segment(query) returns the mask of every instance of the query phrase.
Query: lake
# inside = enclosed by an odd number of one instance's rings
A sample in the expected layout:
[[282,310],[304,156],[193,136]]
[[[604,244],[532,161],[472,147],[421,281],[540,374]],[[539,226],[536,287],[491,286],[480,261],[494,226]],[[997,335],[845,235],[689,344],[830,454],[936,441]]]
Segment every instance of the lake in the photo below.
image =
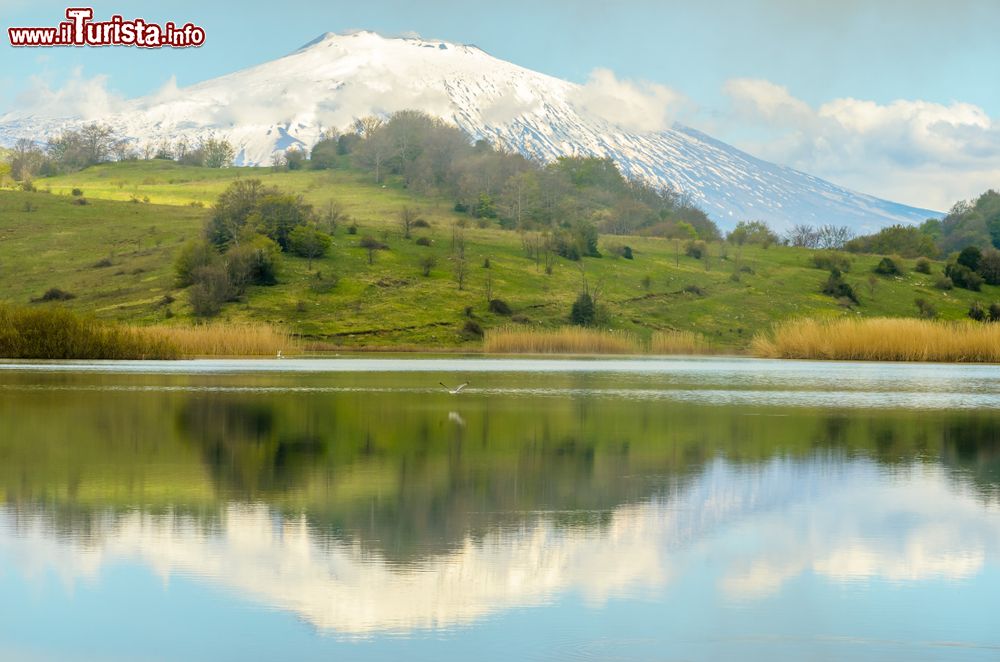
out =
[[[543,360],[348,357],[310,360],[0,364],[0,660],[553,660],[1000,659],[1000,368],[993,366],[787,362],[740,359]],[[457,396],[440,387],[468,383]]]

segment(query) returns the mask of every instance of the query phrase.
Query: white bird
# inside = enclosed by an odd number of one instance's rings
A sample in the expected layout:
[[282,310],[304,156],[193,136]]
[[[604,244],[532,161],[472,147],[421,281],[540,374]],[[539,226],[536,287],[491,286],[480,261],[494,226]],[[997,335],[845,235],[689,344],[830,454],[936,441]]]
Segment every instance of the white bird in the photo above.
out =
[[463,383],[456,387],[457,388],[452,389],[446,385],[441,382],[438,383],[446,389],[447,389],[450,394],[455,395],[459,394],[463,389],[469,385],[468,382]]
[[282,350],[278,350],[276,357],[278,359],[283,359],[284,357],[282,354]]

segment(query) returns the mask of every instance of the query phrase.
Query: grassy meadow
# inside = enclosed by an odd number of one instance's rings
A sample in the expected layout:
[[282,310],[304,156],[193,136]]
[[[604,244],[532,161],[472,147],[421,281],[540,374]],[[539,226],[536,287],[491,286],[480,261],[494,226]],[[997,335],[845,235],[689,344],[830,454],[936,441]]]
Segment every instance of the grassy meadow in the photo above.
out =
[[[457,286],[451,254],[455,222],[470,219],[454,212],[449,199],[412,195],[396,181],[377,186],[365,174],[347,170],[278,172],[268,168],[205,169],[158,161],[98,165],[80,172],[36,181],[37,192],[0,189],[0,303],[64,308],[101,319],[144,325],[189,326],[194,322],[185,291],[174,284],[173,261],[181,244],[199,233],[217,195],[235,179],[251,177],[300,195],[320,212],[333,201],[351,218],[338,225],[329,254],[309,265],[305,258],[282,255],[276,287],[251,287],[241,301],[226,304],[217,322],[243,324],[260,323],[314,345],[348,348],[482,348],[481,332],[511,327],[528,331],[559,329],[568,323],[569,310],[585,279],[604,314],[598,326],[633,335],[641,346],[665,352],[685,351],[678,332],[693,332],[698,351],[745,351],[754,337],[783,320],[805,317],[825,319],[917,316],[916,298],[926,299],[944,320],[964,319],[971,301],[1000,301],[1000,288],[984,286],[982,293],[934,288],[944,264],[933,262],[931,275],[914,272],[914,260],[902,260],[903,275],[868,279],[880,256],[855,256],[846,278],[858,294],[861,304],[849,309],[819,291],[829,272],[815,267],[808,249],[710,244],[708,261],[685,256],[683,243],[661,238],[600,236],[601,258],[584,258],[581,263],[556,257],[551,274],[525,253],[520,234],[491,225],[481,229],[472,221],[464,231],[468,267],[463,290]],[[402,206],[415,207],[431,227],[418,229],[406,240],[396,217]],[[389,249],[376,251],[373,265],[358,243],[367,234],[388,244]],[[510,316],[489,311],[487,289],[513,309]],[[74,296],[55,302],[29,303],[54,287]],[[615,256],[614,247],[631,246],[634,260]],[[433,257],[429,276],[423,276],[421,262]],[[81,188],[86,205],[70,193]],[[417,244],[425,236],[430,246]]]

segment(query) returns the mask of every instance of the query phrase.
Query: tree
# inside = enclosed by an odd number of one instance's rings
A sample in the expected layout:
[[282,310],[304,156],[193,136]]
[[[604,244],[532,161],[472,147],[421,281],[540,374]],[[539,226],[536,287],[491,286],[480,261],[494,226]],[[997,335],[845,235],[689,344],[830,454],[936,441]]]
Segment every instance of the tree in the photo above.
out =
[[746,244],[758,244],[765,248],[778,242],[778,237],[769,227],[764,221],[741,221],[737,225],[727,236],[726,240],[739,246]]
[[259,179],[238,180],[229,185],[218,198],[211,217],[206,226],[206,237],[218,247],[224,247],[238,240],[243,229],[263,197],[277,194],[277,189],[265,187]]
[[419,218],[419,215],[416,210],[408,206],[404,206],[399,212],[398,216],[400,225],[404,234],[404,238],[409,239],[411,238],[411,231],[414,225]]
[[596,318],[596,306],[591,296],[588,292],[581,292],[572,305],[570,317],[572,324],[580,326],[589,326],[593,324]]
[[288,194],[269,193],[259,199],[248,222],[276,242],[284,252],[289,250],[289,236],[293,229],[306,223],[311,215],[311,207],[303,202],[300,197]]
[[466,258],[457,256],[452,258],[453,260],[453,272],[459,290],[464,290],[464,286],[468,267]]
[[429,277],[432,270],[437,264],[437,260],[432,254],[421,258],[419,263],[421,268],[422,275],[425,277]]
[[334,134],[328,135],[315,144],[310,152],[309,163],[310,167],[314,169],[329,169],[336,168],[338,164],[338,137]]
[[39,173],[45,160],[45,154],[34,142],[25,138],[17,140],[13,148],[10,162],[11,170],[11,177],[17,181],[26,181],[30,180]]
[[200,148],[204,156],[204,166],[211,168],[220,168],[227,167],[231,165],[235,156],[235,151],[231,144],[225,140],[218,140],[211,138],[202,143]]
[[368,265],[374,264],[375,260],[375,252],[379,250],[385,250],[388,246],[370,236],[364,236],[358,244],[367,251]]
[[308,258],[308,269],[311,270],[313,259],[324,256],[328,251],[332,242],[330,236],[322,232],[311,223],[294,227],[289,234],[289,248],[295,255]]

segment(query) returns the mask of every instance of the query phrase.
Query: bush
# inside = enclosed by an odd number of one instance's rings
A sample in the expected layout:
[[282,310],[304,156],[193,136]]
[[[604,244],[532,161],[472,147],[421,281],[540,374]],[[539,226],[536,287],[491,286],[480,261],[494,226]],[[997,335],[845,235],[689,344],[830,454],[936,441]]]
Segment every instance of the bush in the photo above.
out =
[[348,234],[352,235],[356,235],[358,231],[358,227],[356,223],[352,223],[347,229]]
[[32,303],[48,302],[55,301],[66,301],[76,298],[76,295],[56,287],[54,287],[47,290],[39,297],[30,299]]
[[896,261],[889,257],[883,257],[873,270],[877,274],[887,276],[892,276],[901,275],[902,271]]
[[85,206],[89,204],[88,200],[86,198],[82,197],[78,197],[73,200],[73,204],[81,206]]
[[74,197],[79,197],[83,196],[83,191],[79,188],[73,188],[71,191],[71,195]]
[[388,249],[388,245],[380,241],[369,235],[367,235],[358,242],[360,247],[371,250],[383,250]]
[[462,330],[462,334],[467,337],[483,338],[484,334],[483,327],[476,321],[470,319],[465,322]]
[[434,256],[428,255],[429,256],[422,257],[419,263],[421,268],[421,272],[424,277],[429,277],[432,269],[437,265],[437,260]]
[[960,253],[956,261],[959,265],[963,265],[975,273],[979,268],[982,257],[982,252],[977,246],[966,246]]
[[280,252],[277,244],[265,236],[258,235],[251,240],[244,242],[232,248],[225,254],[226,270],[235,295],[242,294],[247,285],[269,286],[277,284],[277,256]]
[[202,240],[192,240],[182,246],[175,260],[174,268],[177,286],[183,288],[193,284],[193,275],[196,270],[214,263],[220,259],[220,255],[210,242]]
[[588,293],[582,292],[572,305],[570,318],[572,323],[579,326],[588,326],[593,324],[596,319],[596,307],[592,298]]
[[843,273],[849,272],[852,265],[852,261],[850,257],[841,253],[833,251],[817,251],[812,256],[814,267],[828,271],[837,269]]
[[995,302],[990,305],[988,313],[989,321],[995,323],[1000,321],[1000,304]]
[[938,289],[947,291],[952,289],[954,285],[952,279],[946,276],[943,276],[936,281],[934,286]]
[[430,228],[431,224],[427,221],[421,218],[419,218],[413,221],[413,228]]
[[967,313],[968,317],[976,321],[984,321],[987,317],[987,312],[979,301],[974,301],[970,306]]
[[951,263],[946,268],[945,275],[952,280],[954,286],[972,291],[980,291],[982,285],[984,281],[982,277],[971,269],[966,265],[958,263]]
[[992,285],[996,285],[1000,284],[1000,251],[991,248],[983,252],[979,264],[978,272],[983,278],[986,284]]
[[331,237],[327,234],[318,230],[315,226],[308,224],[298,226],[292,229],[288,236],[289,248],[292,253],[298,256],[307,258],[311,260],[322,257],[326,255],[332,243]]
[[918,258],[915,264],[915,271],[919,273],[927,274],[931,274],[931,262],[926,258],[922,257]]
[[707,292],[702,288],[696,285],[687,285],[681,290],[685,293],[693,294],[697,296],[702,297],[706,296]]
[[831,273],[821,289],[822,293],[838,299],[847,299],[855,304],[859,304],[859,300],[852,286],[843,280],[842,274],[839,270],[835,269],[830,272]]
[[229,273],[221,263],[197,268],[193,274],[193,283],[189,290],[189,300],[194,314],[199,317],[208,317],[216,315],[221,309],[223,303],[232,298],[233,294]]
[[427,247],[433,245],[430,239],[426,237],[420,237],[415,240],[415,245],[423,246]]
[[933,319],[937,317],[937,311],[934,305],[922,298],[917,298],[914,302],[917,308],[919,316],[926,319]]
[[685,249],[685,254],[689,257],[697,259],[702,259],[707,254],[708,250],[706,242],[701,240],[694,240],[688,242]]
[[508,304],[502,299],[492,299],[489,303],[489,310],[494,313],[501,315],[512,315],[512,310]]
[[112,266],[112,262],[110,258],[106,257],[99,260],[92,265],[93,268],[104,268]]

